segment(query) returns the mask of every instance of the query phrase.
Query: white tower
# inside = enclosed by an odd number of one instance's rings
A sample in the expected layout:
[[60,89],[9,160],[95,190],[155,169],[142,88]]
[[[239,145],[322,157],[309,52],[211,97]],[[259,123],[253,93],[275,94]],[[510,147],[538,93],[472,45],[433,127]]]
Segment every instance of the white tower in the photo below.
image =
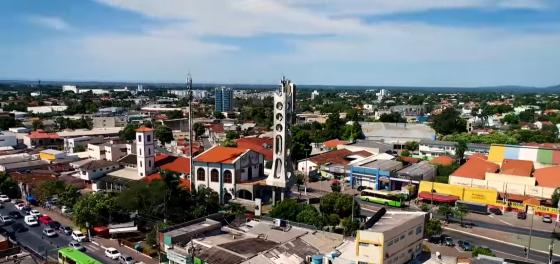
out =
[[138,175],[141,177],[145,177],[154,170],[155,163],[154,142],[154,129],[142,126],[136,130],[136,145],[137,165]]
[[276,203],[276,193],[279,188],[281,191],[281,197],[282,201],[286,192],[290,188],[293,174],[293,167],[290,154],[291,138],[291,127],[295,119],[295,112],[296,86],[289,80],[283,78],[279,90],[274,93],[274,121],[273,125],[274,137],[272,173],[268,176],[266,181],[268,186],[273,186],[273,203]]

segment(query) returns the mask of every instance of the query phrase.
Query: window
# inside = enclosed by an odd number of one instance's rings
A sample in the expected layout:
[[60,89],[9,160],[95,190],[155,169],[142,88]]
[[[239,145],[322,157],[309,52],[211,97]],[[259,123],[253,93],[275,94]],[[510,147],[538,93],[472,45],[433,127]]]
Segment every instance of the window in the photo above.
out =
[[205,173],[204,169],[200,168],[197,171],[197,180],[202,181],[206,180],[205,179]]
[[421,232],[422,234],[422,226],[418,226],[416,229],[416,235],[420,234]]
[[142,142],[142,139],[141,141],[142,137],[141,135],[138,135],[138,140],[136,141],[141,142]]
[[139,149],[139,154],[141,157],[142,153],[142,149]]
[[148,148],[148,156],[151,155],[151,150],[152,149]]
[[151,160],[149,160],[148,163],[148,167],[151,167],[152,165]]
[[147,142],[151,142],[151,135],[147,135]]
[[141,168],[142,166],[143,168],[142,162],[141,160],[139,163]]
[[408,233],[409,236],[413,234],[413,230],[411,229]]
[[219,182],[219,173],[217,169],[212,169],[211,174],[211,181],[214,182]]
[[232,174],[230,170],[226,170],[225,172],[224,170],[224,182],[227,183],[232,183]]

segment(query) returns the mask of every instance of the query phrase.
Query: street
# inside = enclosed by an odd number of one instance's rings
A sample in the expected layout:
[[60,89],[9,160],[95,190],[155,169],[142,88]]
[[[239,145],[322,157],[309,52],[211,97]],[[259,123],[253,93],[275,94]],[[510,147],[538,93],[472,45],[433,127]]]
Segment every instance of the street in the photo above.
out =
[[[42,232],[44,228],[43,224],[38,226],[30,227],[24,223],[23,217],[19,219],[15,219],[15,223],[19,223],[25,226],[28,230],[23,232],[15,233],[15,237],[18,243],[28,250],[33,251],[32,253],[43,256],[48,253],[50,259],[56,260],[58,248],[68,246],[69,242],[72,241],[71,237],[57,231],[57,236],[55,237],[49,238],[43,235]],[[85,253],[104,263],[115,263],[115,261],[110,260],[104,256],[104,249],[90,242],[82,243],[82,245],[87,249]],[[8,202],[9,203],[4,203],[4,207],[0,209],[0,215],[6,215],[11,211],[18,211],[13,204]],[[3,226],[6,230],[11,231],[10,225],[5,225]],[[19,211],[19,212],[23,214],[23,212]]]

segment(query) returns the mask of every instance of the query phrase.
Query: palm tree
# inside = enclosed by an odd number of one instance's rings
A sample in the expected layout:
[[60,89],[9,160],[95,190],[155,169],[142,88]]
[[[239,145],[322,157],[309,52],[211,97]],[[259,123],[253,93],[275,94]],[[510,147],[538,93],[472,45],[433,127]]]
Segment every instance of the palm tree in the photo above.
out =
[[468,214],[468,212],[467,208],[463,205],[459,205],[453,208],[453,212],[454,216],[460,218],[460,223],[462,227],[463,225],[463,221],[464,217]]

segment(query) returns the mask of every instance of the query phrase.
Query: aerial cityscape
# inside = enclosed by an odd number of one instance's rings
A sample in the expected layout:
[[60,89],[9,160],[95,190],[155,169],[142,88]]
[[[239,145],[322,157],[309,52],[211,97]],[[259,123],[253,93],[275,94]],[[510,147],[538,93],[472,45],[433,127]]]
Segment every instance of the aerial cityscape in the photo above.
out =
[[560,2],[549,0],[370,0],[295,1],[287,0],[194,1],[190,0],[115,0],[53,1],[9,0],[0,2],[0,59],[0,263],[121,264],[357,264],[560,263],[560,128]]

